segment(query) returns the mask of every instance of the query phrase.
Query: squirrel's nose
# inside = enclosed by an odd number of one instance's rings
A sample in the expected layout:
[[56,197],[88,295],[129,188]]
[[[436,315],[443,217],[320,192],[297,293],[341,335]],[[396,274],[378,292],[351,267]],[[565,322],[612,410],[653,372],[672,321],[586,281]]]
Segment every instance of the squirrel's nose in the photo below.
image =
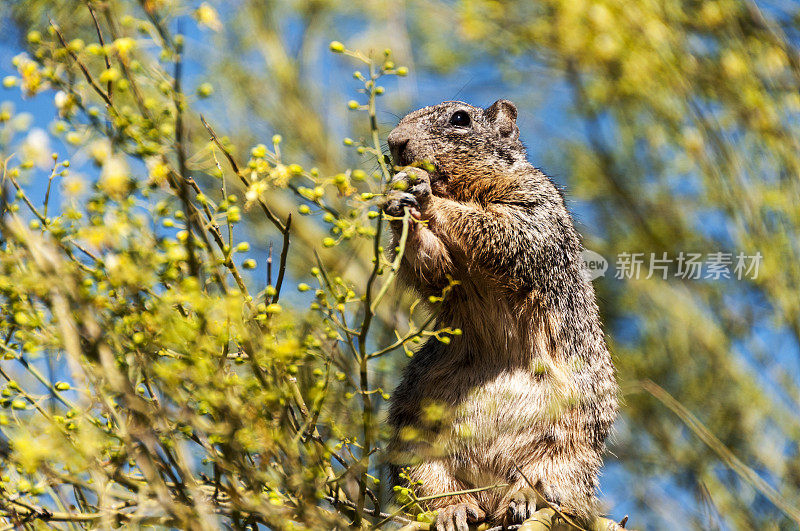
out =
[[396,166],[403,166],[409,164],[406,160],[405,153],[409,140],[408,134],[398,128],[389,133],[387,140],[393,161]]

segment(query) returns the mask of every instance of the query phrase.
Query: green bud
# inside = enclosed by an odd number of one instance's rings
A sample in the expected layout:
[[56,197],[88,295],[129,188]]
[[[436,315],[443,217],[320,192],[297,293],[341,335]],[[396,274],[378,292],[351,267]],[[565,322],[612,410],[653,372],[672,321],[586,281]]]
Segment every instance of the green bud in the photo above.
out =
[[84,47],[85,44],[83,40],[79,38],[78,38],[71,40],[68,45],[68,49],[73,52],[77,52],[81,51]]
[[197,89],[198,96],[202,98],[206,98],[213,94],[214,89],[212,84],[207,82],[201,84]]
[[267,154],[267,147],[263,144],[259,144],[251,149],[251,156],[255,158],[264,158]]

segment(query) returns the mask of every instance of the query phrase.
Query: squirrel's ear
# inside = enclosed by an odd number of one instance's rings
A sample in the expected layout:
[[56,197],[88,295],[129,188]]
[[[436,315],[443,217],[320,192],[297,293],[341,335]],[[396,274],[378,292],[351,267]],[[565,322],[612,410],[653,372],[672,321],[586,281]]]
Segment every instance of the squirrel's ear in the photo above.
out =
[[517,115],[517,108],[510,100],[498,100],[484,111],[485,116],[493,123],[501,135],[515,141],[519,136],[519,130],[516,123]]

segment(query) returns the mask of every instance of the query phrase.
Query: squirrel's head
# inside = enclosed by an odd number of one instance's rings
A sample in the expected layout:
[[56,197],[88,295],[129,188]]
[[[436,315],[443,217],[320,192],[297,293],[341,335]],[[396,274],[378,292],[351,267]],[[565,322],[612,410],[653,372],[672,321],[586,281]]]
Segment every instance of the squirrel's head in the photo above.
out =
[[499,100],[484,110],[459,101],[451,101],[423,108],[407,115],[389,135],[388,142],[394,164],[400,166],[429,163],[435,168],[431,173],[432,189],[436,195],[457,197],[469,197],[471,188],[491,176],[504,177],[512,175],[523,165],[528,165],[524,148],[519,139],[519,130],[516,123],[517,113],[516,105],[507,100]]

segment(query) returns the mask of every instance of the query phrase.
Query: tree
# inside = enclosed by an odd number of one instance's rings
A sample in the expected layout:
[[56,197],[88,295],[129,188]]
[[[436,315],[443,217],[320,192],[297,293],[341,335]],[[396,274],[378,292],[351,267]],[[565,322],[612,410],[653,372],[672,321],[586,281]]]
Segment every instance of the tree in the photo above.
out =
[[589,247],[612,262],[606,277],[595,282],[625,396],[603,486],[609,508],[631,511],[641,527],[789,527],[800,520],[800,473],[797,366],[800,344],[797,114],[799,109],[796,8],[735,0],[650,2],[570,1],[242,2],[236,5],[154,0],[115,2],[18,0],[2,6],[20,52],[3,84],[38,103],[54,97],[52,117],[37,109],[36,126],[49,121],[50,133],[29,129],[26,116],[7,105],[0,111],[0,149],[4,161],[0,289],[3,387],[0,445],[3,517],[16,526],[50,521],[104,527],[121,524],[178,527],[256,526],[326,528],[362,522],[378,525],[399,508],[411,508],[414,494],[404,490],[391,508],[387,473],[378,458],[386,430],[379,416],[399,365],[419,338],[432,335],[445,342],[459,330],[431,330],[436,307],[393,288],[397,264],[384,257],[384,221],[376,206],[391,172],[380,143],[397,113],[410,109],[414,87],[467,85],[465,99],[513,95],[534,123],[532,153],[558,170]]

